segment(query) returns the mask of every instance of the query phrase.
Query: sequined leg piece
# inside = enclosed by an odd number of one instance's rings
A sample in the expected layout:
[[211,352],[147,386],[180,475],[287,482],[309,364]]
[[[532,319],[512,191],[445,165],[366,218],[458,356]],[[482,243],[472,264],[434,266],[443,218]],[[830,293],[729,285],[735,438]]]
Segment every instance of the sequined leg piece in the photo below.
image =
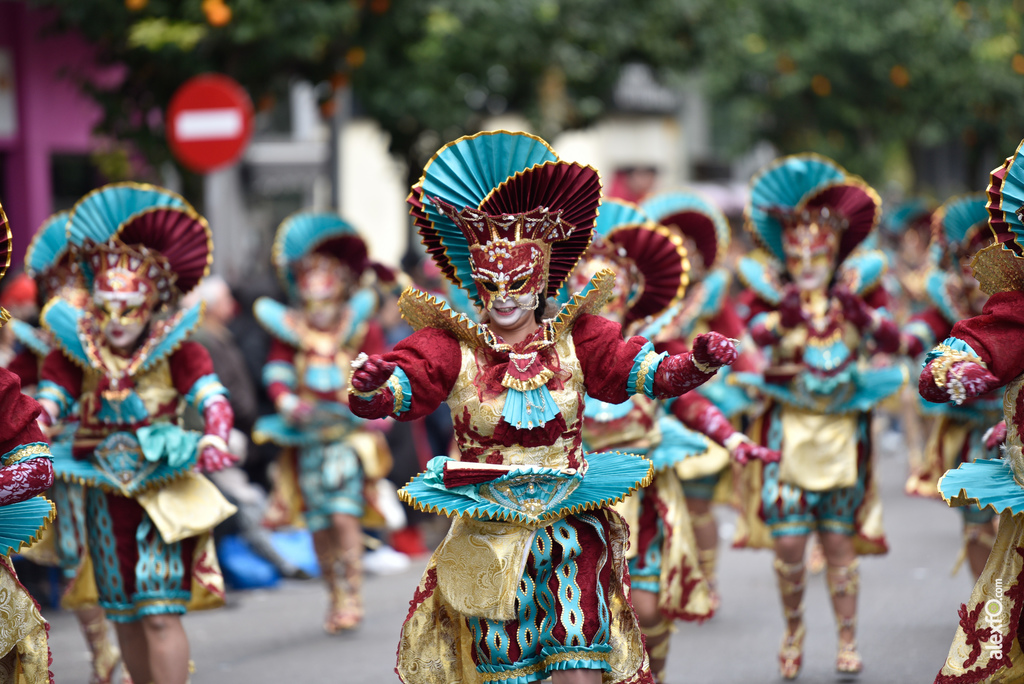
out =
[[89,684],[110,684],[113,678],[114,671],[121,659],[120,652],[109,637],[108,623],[101,611],[89,614],[79,613],[78,615],[81,627],[91,654],[92,663],[92,672]]
[[650,668],[656,682],[664,681],[665,668],[670,645],[670,639],[673,628],[672,621],[664,620],[655,626],[649,627],[641,626],[641,631],[645,637],[645,641],[650,663]]
[[[803,595],[806,583],[806,565],[802,562],[788,564],[777,558],[774,561],[774,568],[777,576],[784,617],[788,621],[779,652],[779,672],[784,679],[795,679],[799,674],[802,664],[803,645],[805,634],[803,619]],[[794,622],[799,622],[794,630],[790,625]]]
[[862,671],[863,663],[858,651],[855,637],[856,625],[856,601],[859,590],[859,560],[855,559],[849,566],[829,566],[827,570],[827,582],[833,601],[839,640],[836,669],[839,674],[856,674]]

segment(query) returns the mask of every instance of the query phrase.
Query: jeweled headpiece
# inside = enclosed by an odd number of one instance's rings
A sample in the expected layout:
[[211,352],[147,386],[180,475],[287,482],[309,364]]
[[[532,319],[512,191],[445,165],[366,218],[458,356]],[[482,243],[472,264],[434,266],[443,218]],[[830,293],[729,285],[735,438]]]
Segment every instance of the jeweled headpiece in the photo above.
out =
[[836,267],[871,234],[879,221],[881,202],[877,193],[860,179],[851,175],[829,159],[814,154],[804,154],[780,158],[752,179],[751,194],[745,213],[747,228],[768,252],[782,263],[788,255],[834,253]]
[[621,306],[623,310],[614,312],[621,315],[624,326],[641,319],[656,316],[682,299],[688,284],[689,263],[681,238],[666,227],[655,223],[636,204],[616,199],[608,199],[603,202],[601,212],[596,223],[594,240],[577,269],[570,284],[573,290],[581,290],[592,276],[604,269],[615,271],[615,284],[611,300],[612,306]]
[[447,279],[467,292],[480,307],[489,308],[493,299],[534,295],[540,300],[554,294],[565,281],[590,242],[601,196],[599,175],[593,168],[561,161],[545,141],[528,134],[494,131],[461,138],[445,146],[431,159],[407,200],[426,249]]
[[95,298],[153,309],[173,303],[197,285],[209,272],[212,261],[212,236],[206,222],[180,195],[158,187],[134,183],[118,183],[101,187],[82,198],[72,209],[66,227],[69,245],[79,251],[85,283]]
[[298,300],[326,300],[342,296],[348,284],[341,267],[348,268],[349,276],[357,282],[370,265],[366,244],[355,228],[335,212],[322,212],[302,211],[287,217],[278,227],[274,241],[272,257],[280,282],[291,298]]

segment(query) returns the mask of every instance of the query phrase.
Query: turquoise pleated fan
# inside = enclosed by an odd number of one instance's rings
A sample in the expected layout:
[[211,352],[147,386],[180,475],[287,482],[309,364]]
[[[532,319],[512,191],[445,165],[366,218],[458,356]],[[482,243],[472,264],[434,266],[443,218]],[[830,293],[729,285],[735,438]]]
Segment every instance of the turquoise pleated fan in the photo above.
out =
[[1000,189],[999,209],[1003,212],[1003,218],[1014,235],[1017,242],[1024,246],[1024,225],[1015,212],[1024,204],[1024,163],[1022,159],[1024,155],[1024,141],[1017,148],[1008,167]]
[[29,545],[38,534],[45,523],[53,517],[54,508],[52,503],[40,495],[24,501],[0,507],[0,554],[5,555],[16,553],[24,547]]
[[37,277],[57,263],[65,255],[67,248],[67,224],[70,213],[66,211],[62,211],[51,216],[44,221],[28,246],[25,257],[25,265],[27,273],[33,277]]
[[767,211],[772,208],[790,209],[796,207],[808,196],[828,186],[842,181],[846,175],[845,171],[836,164],[815,155],[797,155],[783,158],[755,177],[752,183],[747,215],[748,226],[777,259],[785,260],[782,237],[782,227],[778,220],[768,215]]
[[168,190],[149,185],[133,183],[118,183],[105,186],[88,194],[77,202],[72,209],[67,225],[67,237],[73,245],[81,245],[88,239],[98,243],[104,243],[117,233],[119,227],[136,214],[144,210],[161,207],[182,208],[193,209],[181,196]]
[[945,239],[952,246],[965,247],[964,243],[971,228],[981,223],[988,224],[989,214],[986,208],[987,198],[986,193],[972,193],[972,194],[952,199],[946,202],[939,210],[942,214],[941,224]]
[[438,197],[460,210],[466,207],[478,208],[494,189],[517,173],[546,162],[559,160],[554,151],[541,140],[526,134],[498,131],[483,133],[462,139],[443,148],[425,167],[421,184],[424,195],[424,211],[436,230],[462,288],[474,285],[472,281],[468,247],[460,229],[430,203],[429,197]]
[[619,227],[629,225],[642,225],[649,222],[648,216],[637,205],[618,199],[604,199],[595,226],[595,232],[602,236],[606,236],[613,230]]

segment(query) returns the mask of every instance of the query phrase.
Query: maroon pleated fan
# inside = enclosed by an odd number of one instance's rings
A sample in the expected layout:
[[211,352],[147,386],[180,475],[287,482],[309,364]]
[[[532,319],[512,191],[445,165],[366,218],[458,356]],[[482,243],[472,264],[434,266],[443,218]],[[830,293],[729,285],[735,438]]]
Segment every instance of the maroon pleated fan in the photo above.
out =
[[203,277],[207,275],[212,262],[212,237],[208,225],[197,213],[185,208],[158,207],[136,214],[119,229],[118,236],[126,245],[142,245],[166,258],[171,269],[177,275],[176,286],[182,295],[195,287]]
[[643,287],[641,295],[626,314],[625,325],[648,316],[658,315],[683,294],[687,281],[682,248],[667,231],[652,229],[646,226],[624,226],[613,230],[604,239],[612,244],[625,250],[627,257],[635,264],[643,279]]
[[[446,254],[445,248],[441,242],[441,236],[433,226],[424,209],[423,188],[417,183],[412,189],[406,201],[410,206],[410,213],[428,255],[432,258],[449,281],[455,283],[459,282],[454,268]],[[469,282],[462,285],[468,286]]]
[[848,226],[842,236],[835,263],[841,263],[871,232],[877,223],[880,213],[880,202],[877,197],[863,185],[851,183],[844,183],[825,188],[807,200],[805,206],[809,208],[827,207],[847,220]]
[[658,220],[659,224],[675,229],[692,240],[703,259],[705,265],[708,269],[715,263],[718,247],[718,237],[714,222],[705,214],[695,211],[681,211],[662,218]]
[[1014,157],[1009,157],[998,167],[990,173],[990,183],[987,189],[988,201],[986,205],[989,215],[989,225],[995,234],[996,242],[1002,243],[1004,248],[1012,251],[1018,256],[1024,257],[1024,247],[1018,244],[1010,225],[1006,222],[1004,212],[1001,206],[1002,195],[1001,188],[1009,167]]
[[574,231],[567,240],[552,243],[548,285],[548,296],[552,295],[565,281],[591,242],[601,199],[601,185],[598,172],[593,168],[570,162],[547,162],[516,174],[493,190],[478,208],[491,215],[523,213],[541,207],[554,211],[563,210],[562,218],[574,226]]
[[357,235],[343,235],[324,240],[316,246],[313,252],[333,257],[349,267],[358,278],[369,266],[368,251],[365,241]]

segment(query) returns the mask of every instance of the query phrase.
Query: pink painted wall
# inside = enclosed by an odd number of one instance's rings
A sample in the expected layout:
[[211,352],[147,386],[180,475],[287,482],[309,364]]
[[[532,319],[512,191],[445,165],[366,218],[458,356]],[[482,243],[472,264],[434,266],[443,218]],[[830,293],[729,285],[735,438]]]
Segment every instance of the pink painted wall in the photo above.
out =
[[87,153],[94,147],[91,132],[101,115],[99,107],[79,92],[75,82],[61,72],[69,70],[91,69],[93,50],[84,40],[72,35],[43,35],[48,16],[22,2],[0,2],[0,47],[10,50],[13,56],[17,96],[18,128],[14,138],[0,137],[0,153],[6,153],[6,195],[0,198],[11,225],[14,238],[14,262],[19,265],[26,247],[36,229],[53,211],[50,156],[55,153]]

